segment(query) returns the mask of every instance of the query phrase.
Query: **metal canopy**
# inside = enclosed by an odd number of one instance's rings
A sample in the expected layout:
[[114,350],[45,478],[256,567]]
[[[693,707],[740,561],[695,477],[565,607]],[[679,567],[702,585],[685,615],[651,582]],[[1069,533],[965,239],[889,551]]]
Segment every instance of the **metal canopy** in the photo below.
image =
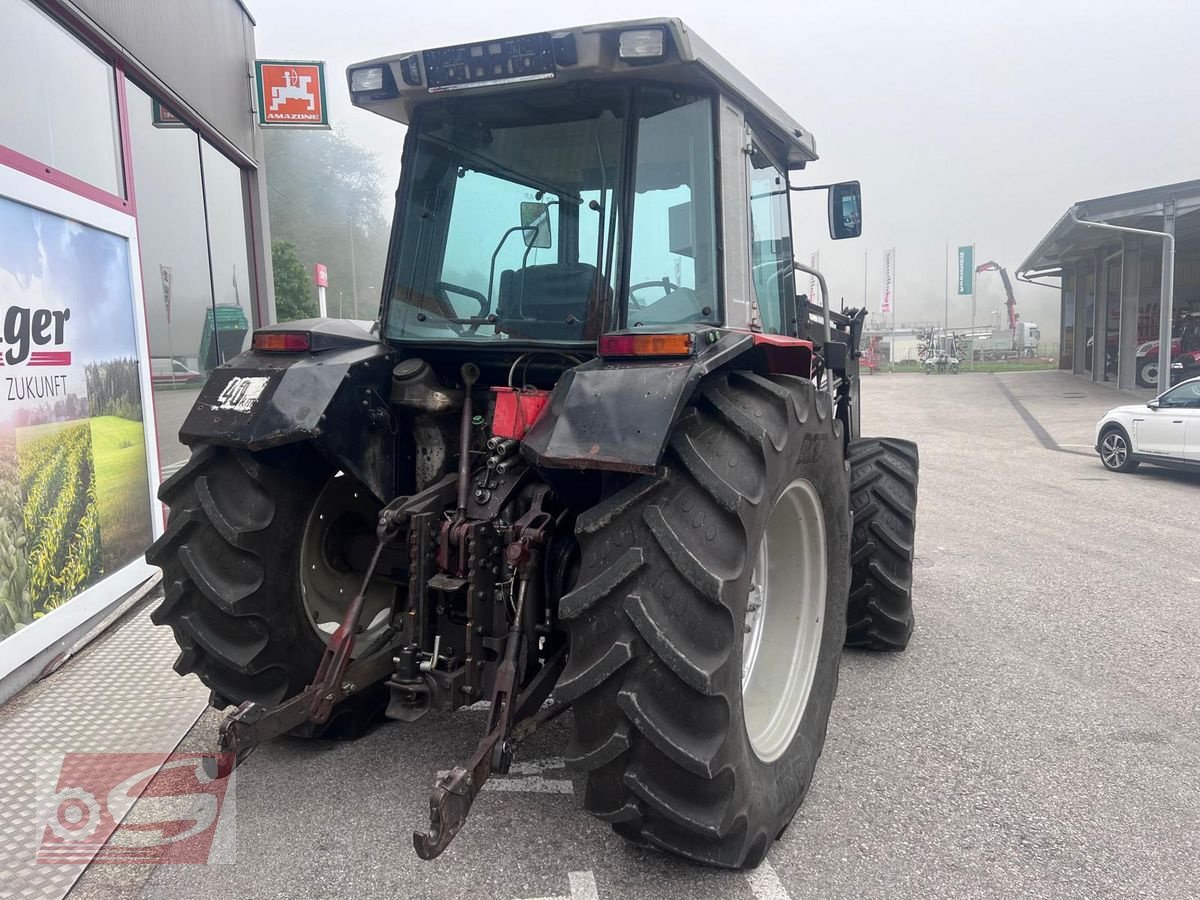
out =
[[[1200,231],[1200,216],[1184,218],[1187,214],[1200,209],[1200,179],[1077,202],[1074,207],[1080,218],[1098,222],[1156,231],[1161,229],[1165,206],[1170,201],[1175,201],[1176,235],[1181,238]],[[1077,224],[1068,209],[1020,266],[1017,273],[1046,272],[1057,269],[1100,248],[1118,243],[1120,239],[1109,233]]]
[[[556,60],[551,74],[521,83],[480,83],[461,92],[472,96],[537,90],[572,82],[639,79],[715,89],[735,98],[753,120],[771,134],[789,168],[799,168],[818,158],[812,133],[804,128],[737,69],[677,18],[653,18],[583,26],[546,32],[555,39],[573,38],[574,61]],[[419,106],[446,100],[448,95],[432,90],[419,73],[413,84],[413,58],[419,60],[419,72],[424,74],[432,48],[379,57],[349,66],[347,74],[364,67],[387,65],[393,74],[397,97],[381,99],[351,98],[359,106],[408,125]],[[620,58],[618,47],[621,31],[661,27],[667,35],[665,56],[659,61],[627,61]],[[503,43],[514,38],[485,39],[485,43]],[[408,62],[409,82],[405,82],[403,65]]]

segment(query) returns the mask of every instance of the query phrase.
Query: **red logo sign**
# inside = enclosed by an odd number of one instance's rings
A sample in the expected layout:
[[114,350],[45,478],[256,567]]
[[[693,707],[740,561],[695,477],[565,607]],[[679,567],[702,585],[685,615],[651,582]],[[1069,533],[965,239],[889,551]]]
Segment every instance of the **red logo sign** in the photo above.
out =
[[[207,754],[182,753],[169,756],[151,753],[66,753],[52,796],[46,798],[42,833],[36,861],[41,864],[129,863],[134,864],[199,864],[230,861],[233,854],[232,777],[216,778],[218,757]],[[224,760],[219,775],[228,773],[228,760]]]
[[322,62],[258,61],[260,115],[259,120],[261,125],[328,126]]
[[320,287],[328,287],[328,274],[326,264],[316,263],[314,269],[314,274],[315,284]]

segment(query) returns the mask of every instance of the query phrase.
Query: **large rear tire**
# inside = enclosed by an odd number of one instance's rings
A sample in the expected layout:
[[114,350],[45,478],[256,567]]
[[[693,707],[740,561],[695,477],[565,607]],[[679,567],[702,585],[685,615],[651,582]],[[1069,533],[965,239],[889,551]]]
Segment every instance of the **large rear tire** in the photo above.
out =
[[846,647],[896,652],[906,648],[913,630],[912,583],[919,461],[917,444],[896,438],[866,438],[850,441],[848,456],[851,470],[850,501],[853,514],[853,529],[851,559],[852,575],[848,606]]
[[829,397],[804,379],[736,372],[708,377],[673,432],[660,474],[635,481],[579,518],[576,530],[583,558],[578,586],[561,602],[560,613],[570,633],[570,660],[555,690],[559,699],[573,701],[575,730],[567,758],[587,772],[585,807],[628,839],[652,844],[695,861],[726,867],[755,867],[791,819],[808,790],[823,744],[837,681],[845,623],[849,542],[848,481],[840,423],[833,416]]
[[[327,462],[311,449],[298,445],[260,453],[209,446],[198,447],[183,468],[161,485],[158,498],[170,507],[166,533],[147,551],[147,561],[163,569],[165,598],[152,614],[154,624],[170,626],[181,649],[174,668],[181,674],[195,673],[211,691],[210,703],[218,709],[248,700],[270,706],[296,694],[311,682],[325,647],[303,599],[300,577],[301,555],[311,511],[334,474]],[[304,725],[294,733],[310,737],[354,737],[363,732],[386,706],[386,691],[377,685],[341,702],[325,725]]]

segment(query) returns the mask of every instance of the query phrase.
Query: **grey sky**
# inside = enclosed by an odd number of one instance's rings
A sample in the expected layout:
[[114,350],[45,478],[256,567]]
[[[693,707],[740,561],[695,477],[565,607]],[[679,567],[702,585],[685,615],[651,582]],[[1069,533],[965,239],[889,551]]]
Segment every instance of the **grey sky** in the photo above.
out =
[[[605,3],[398,3],[393,0],[354,0],[338,7],[319,0],[249,0],[256,19],[258,55],[328,60],[333,123],[378,154],[392,184],[398,174],[402,127],[349,106],[343,74],[346,64],[383,54],[608,20],[676,14],[815,133],[821,159],[797,177],[817,182],[856,178],[863,182],[865,227],[862,240],[829,242],[820,205],[813,194],[793,199],[798,255],[818,250],[834,296],[861,303],[866,252],[868,306],[878,309],[883,251],[897,247],[897,303],[900,321],[942,319],[944,246],[975,242],[979,261],[995,259],[1012,270],[1074,200],[1195,178],[1200,124],[1194,114],[1196,61],[1186,46],[1200,28],[1200,3],[1195,0],[992,0],[817,0],[796,4],[689,2],[671,6],[616,0]],[[1018,310],[1056,340],[1057,297],[1054,292],[1017,283]],[[980,323],[1004,301],[998,276],[985,274],[980,281]],[[951,295],[951,325],[969,323],[970,302]]]

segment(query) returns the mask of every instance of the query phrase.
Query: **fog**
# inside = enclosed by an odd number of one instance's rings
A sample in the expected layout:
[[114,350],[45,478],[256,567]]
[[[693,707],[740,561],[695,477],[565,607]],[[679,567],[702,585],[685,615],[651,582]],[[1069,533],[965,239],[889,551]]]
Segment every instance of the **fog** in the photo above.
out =
[[[1013,272],[1072,202],[1197,177],[1196,155],[1200,124],[1184,97],[1195,97],[1195,54],[1185,47],[1200,27],[1200,4],[1192,0],[1054,0],[1050,2],[937,0],[733,4],[695,1],[670,7],[617,0],[602,5],[562,2],[420,4],[356,0],[337,9],[317,0],[250,0],[259,57],[327,59],[333,124],[377,154],[392,186],[398,176],[402,126],[350,107],[343,74],[347,64],[380,55],[595,22],[676,14],[815,134],[821,159],[793,177],[796,184],[860,179],[864,195],[864,235],[858,240],[830,242],[819,193],[794,195],[795,246],[799,259],[817,251],[836,301],[878,309],[884,252],[896,247],[896,308],[899,323],[943,320],[946,246],[950,245],[952,277],[956,245],[976,243],[978,262],[996,260]],[[1018,312],[1057,341],[1058,292],[1016,282]],[[985,273],[979,283],[979,322],[1004,305],[1000,279]],[[970,324],[970,298],[956,298],[951,278],[951,327]]]

